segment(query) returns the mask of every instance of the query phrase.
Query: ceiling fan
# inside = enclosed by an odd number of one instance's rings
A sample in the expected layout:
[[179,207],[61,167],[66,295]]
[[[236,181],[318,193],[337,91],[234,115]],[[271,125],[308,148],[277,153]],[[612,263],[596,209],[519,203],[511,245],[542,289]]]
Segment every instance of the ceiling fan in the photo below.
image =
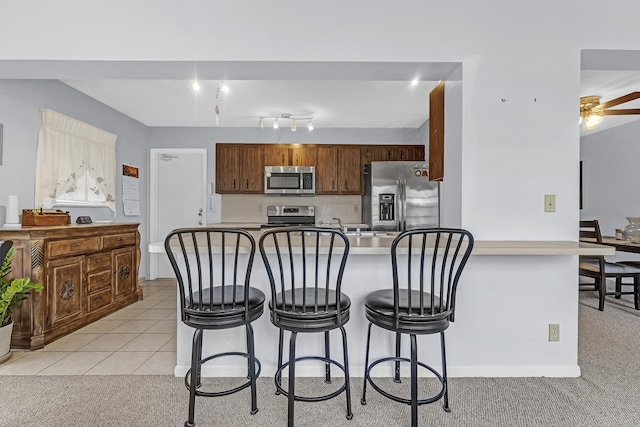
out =
[[640,98],[640,92],[633,92],[626,95],[622,96],[601,104],[599,96],[586,96],[580,98],[580,123],[584,121],[587,129],[592,129],[598,126],[602,121],[604,115],[636,115],[640,114],[640,109],[609,109],[612,107]]

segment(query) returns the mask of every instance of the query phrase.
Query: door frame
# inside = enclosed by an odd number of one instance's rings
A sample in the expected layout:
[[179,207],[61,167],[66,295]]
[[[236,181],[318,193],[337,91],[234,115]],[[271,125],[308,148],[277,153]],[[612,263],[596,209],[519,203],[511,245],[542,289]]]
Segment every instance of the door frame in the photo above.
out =
[[[202,184],[203,192],[202,196],[203,216],[203,224],[207,224],[207,184],[208,180],[207,173],[207,149],[168,148],[164,149],[150,149],[150,189],[149,224],[149,238],[150,243],[154,243],[165,237],[157,235],[157,224],[158,218],[157,214],[158,208],[158,193],[159,189],[157,184],[158,180],[158,167],[159,155],[164,154],[192,154],[201,154],[203,173],[202,177],[203,181]],[[149,253],[150,257],[150,280],[157,279],[157,256],[162,254]]]

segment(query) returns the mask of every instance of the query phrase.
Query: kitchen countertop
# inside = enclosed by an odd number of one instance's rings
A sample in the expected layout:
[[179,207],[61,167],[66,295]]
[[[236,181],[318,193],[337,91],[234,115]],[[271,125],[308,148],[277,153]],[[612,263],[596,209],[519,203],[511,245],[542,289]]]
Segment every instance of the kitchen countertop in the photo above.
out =
[[[472,255],[567,255],[615,255],[615,247],[581,242],[567,241],[496,241],[476,240]],[[389,235],[381,236],[349,236],[350,248],[350,255],[370,255],[389,254],[391,243],[395,236],[394,232]],[[154,242],[149,244],[148,249],[150,253],[164,253],[164,242]],[[257,240],[261,234],[260,230],[250,232]],[[251,228],[245,224],[243,228]],[[221,226],[230,226],[226,224]]]

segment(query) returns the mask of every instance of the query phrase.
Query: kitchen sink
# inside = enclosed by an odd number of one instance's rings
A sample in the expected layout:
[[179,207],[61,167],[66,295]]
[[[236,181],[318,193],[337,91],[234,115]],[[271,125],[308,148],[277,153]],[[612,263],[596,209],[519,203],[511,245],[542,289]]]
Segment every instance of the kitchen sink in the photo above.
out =
[[394,232],[376,231],[362,231],[358,233],[358,232],[354,230],[350,230],[345,233],[347,236],[366,237],[394,237],[398,234]]

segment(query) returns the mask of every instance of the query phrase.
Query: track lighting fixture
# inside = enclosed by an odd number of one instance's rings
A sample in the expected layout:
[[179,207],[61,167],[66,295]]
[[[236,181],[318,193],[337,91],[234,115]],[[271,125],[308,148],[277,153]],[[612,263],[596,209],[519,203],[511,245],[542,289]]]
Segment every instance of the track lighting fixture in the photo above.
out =
[[307,121],[307,127],[309,131],[314,129],[312,122],[313,116],[309,114],[302,114],[280,113],[272,114],[262,115],[258,117],[259,120],[258,125],[259,129],[263,129],[263,119],[273,119],[273,128],[278,130],[279,126],[279,120],[291,120],[291,131],[293,132],[297,131],[296,121]]
[[230,91],[229,87],[225,84],[224,85],[224,81],[220,82],[218,82],[218,90],[224,93],[228,93]]
[[198,80],[192,80],[191,83],[193,90],[197,92],[198,91],[201,89],[200,84]]

